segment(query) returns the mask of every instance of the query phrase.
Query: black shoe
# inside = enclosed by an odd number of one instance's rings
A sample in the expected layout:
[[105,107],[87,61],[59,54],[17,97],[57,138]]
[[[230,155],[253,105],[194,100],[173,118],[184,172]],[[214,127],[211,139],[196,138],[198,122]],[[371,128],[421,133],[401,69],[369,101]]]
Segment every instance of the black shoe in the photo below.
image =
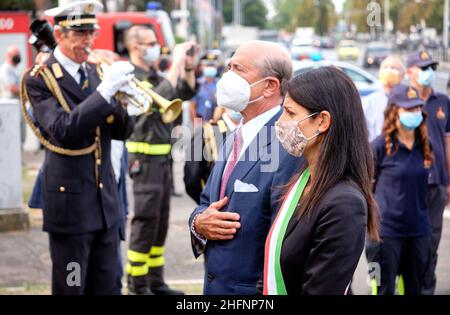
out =
[[127,284],[128,282],[128,295],[155,295],[149,287],[148,285],[147,278],[146,276],[133,277],[133,276],[128,275]]
[[162,285],[157,287],[151,287],[151,291],[152,291],[154,295],[183,295],[185,294],[183,291],[171,289],[167,284]]
[[154,267],[149,269],[149,272],[147,276],[147,283],[149,283],[149,287],[152,292],[156,295],[184,295],[184,292],[182,291],[172,289],[168,286],[164,280],[164,266],[159,266],[161,267]]
[[156,294],[149,289],[151,288],[146,288],[146,289],[138,291],[133,291],[132,289],[128,289],[128,295],[154,295]]

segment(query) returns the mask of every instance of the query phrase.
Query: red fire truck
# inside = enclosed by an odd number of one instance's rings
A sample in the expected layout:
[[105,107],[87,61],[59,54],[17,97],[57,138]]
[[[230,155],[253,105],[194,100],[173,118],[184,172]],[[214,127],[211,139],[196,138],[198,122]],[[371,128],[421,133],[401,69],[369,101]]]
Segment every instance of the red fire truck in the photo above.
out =
[[161,10],[151,10],[144,12],[125,12],[103,13],[97,15],[98,23],[100,27],[100,35],[94,43],[94,49],[106,49],[114,51],[123,56],[125,52],[123,45],[123,41],[124,31],[132,25],[145,25],[149,26],[154,30],[161,47],[166,47],[172,50],[175,42],[172,30],[171,22],[166,12]]
[[[106,49],[114,51],[123,57],[126,53],[123,43],[124,31],[133,25],[146,25],[151,27],[155,32],[157,39],[163,49],[165,47],[172,51],[175,42],[170,19],[167,13],[162,10],[148,10],[144,12],[121,12],[101,13],[97,14],[97,18],[100,29],[100,35],[94,43],[94,49]],[[14,44],[18,46],[21,51],[24,62],[19,65],[19,70],[23,71],[28,67],[32,65],[34,59],[31,47],[28,43],[30,35],[29,27],[31,22],[30,16],[28,12],[0,11],[0,63],[4,61],[4,57],[8,46]],[[48,18],[49,22],[53,24],[53,18]]]

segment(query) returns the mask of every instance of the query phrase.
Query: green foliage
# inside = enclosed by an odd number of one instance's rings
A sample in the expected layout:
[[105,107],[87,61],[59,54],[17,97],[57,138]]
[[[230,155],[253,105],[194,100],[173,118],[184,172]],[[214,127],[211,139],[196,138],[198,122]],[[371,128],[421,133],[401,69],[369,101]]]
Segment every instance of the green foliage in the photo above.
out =
[[314,27],[317,33],[321,34],[325,34],[336,24],[336,18],[334,12],[334,6],[331,0],[273,0],[275,8],[278,12],[273,22],[275,27],[279,29],[284,29],[292,32],[298,27]]
[[265,28],[267,21],[267,14],[268,12],[266,7],[261,0],[256,0],[252,1],[245,3],[243,8],[244,14],[243,24],[246,26],[254,26],[258,27],[262,29]]
[[[268,12],[262,0],[241,0],[242,15],[242,19],[243,25],[248,26],[255,26],[261,28],[265,28],[267,24],[267,16],[266,18]],[[224,20],[226,24],[231,24],[233,21],[233,0],[223,0],[223,12]]]

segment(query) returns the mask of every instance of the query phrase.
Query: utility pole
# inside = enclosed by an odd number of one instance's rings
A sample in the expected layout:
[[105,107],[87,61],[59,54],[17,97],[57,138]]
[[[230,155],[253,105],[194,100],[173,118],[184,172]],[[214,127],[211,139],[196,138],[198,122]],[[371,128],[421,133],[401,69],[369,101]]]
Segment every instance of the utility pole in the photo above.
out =
[[[389,15],[390,9],[390,0],[384,0],[384,29],[385,39],[386,41],[389,37],[390,33],[390,13]],[[448,0],[443,0],[446,1]]]
[[187,41],[190,33],[189,31],[188,12],[188,7],[187,0],[181,0],[180,5],[180,9],[183,13],[181,17],[181,21],[180,22],[182,31],[184,31],[181,34]]
[[236,27],[236,25],[241,25],[241,11],[240,9],[241,5],[241,1],[239,0],[233,0],[233,23]]
[[448,61],[448,45],[449,37],[448,39],[449,23],[449,0],[444,0],[444,4],[443,27],[443,43],[444,51],[443,55],[444,61]]
[[217,0],[217,11],[219,12],[218,15],[219,20],[218,25],[219,26],[216,30],[217,40],[216,38],[219,47],[220,47],[223,45],[221,44],[222,40],[222,28],[224,23],[223,12],[223,0]]
[[216,21],[216,9],[215,0],[209,0],[209,5],[211,12],[210,29],[209,38],[209,42],[208,44],[209,48],[212,48],[215,37]]

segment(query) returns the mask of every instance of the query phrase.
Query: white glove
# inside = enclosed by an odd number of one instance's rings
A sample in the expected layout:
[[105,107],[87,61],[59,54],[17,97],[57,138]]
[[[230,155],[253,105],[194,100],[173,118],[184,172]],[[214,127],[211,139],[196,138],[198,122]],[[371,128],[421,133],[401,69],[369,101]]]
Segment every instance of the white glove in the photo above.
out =
[[109,104],[113,95],[114,96],[121,87],[129,83],[129,81],[135,76],[131,73],[134,71],[134,66],[130,62],[126,61],[119,61],[114,63],[109,66],[102,64],[103,75],[103,79],[99,86],[97,87],[97,91],[103,96]]
[[136,86],[134,82],[130,82],[130,84],[125,85],[119,88],[119,91],[124,93],[128,95],[134,99],[139,105],[140,103],[140,107],[137,107],[129,103],[128,102],[127,109],[128,115],[132,116],[136,116],[142,114],[147,113],[153,101],[150,95],[146,95],[146,96],[140,94],[134,87]]

